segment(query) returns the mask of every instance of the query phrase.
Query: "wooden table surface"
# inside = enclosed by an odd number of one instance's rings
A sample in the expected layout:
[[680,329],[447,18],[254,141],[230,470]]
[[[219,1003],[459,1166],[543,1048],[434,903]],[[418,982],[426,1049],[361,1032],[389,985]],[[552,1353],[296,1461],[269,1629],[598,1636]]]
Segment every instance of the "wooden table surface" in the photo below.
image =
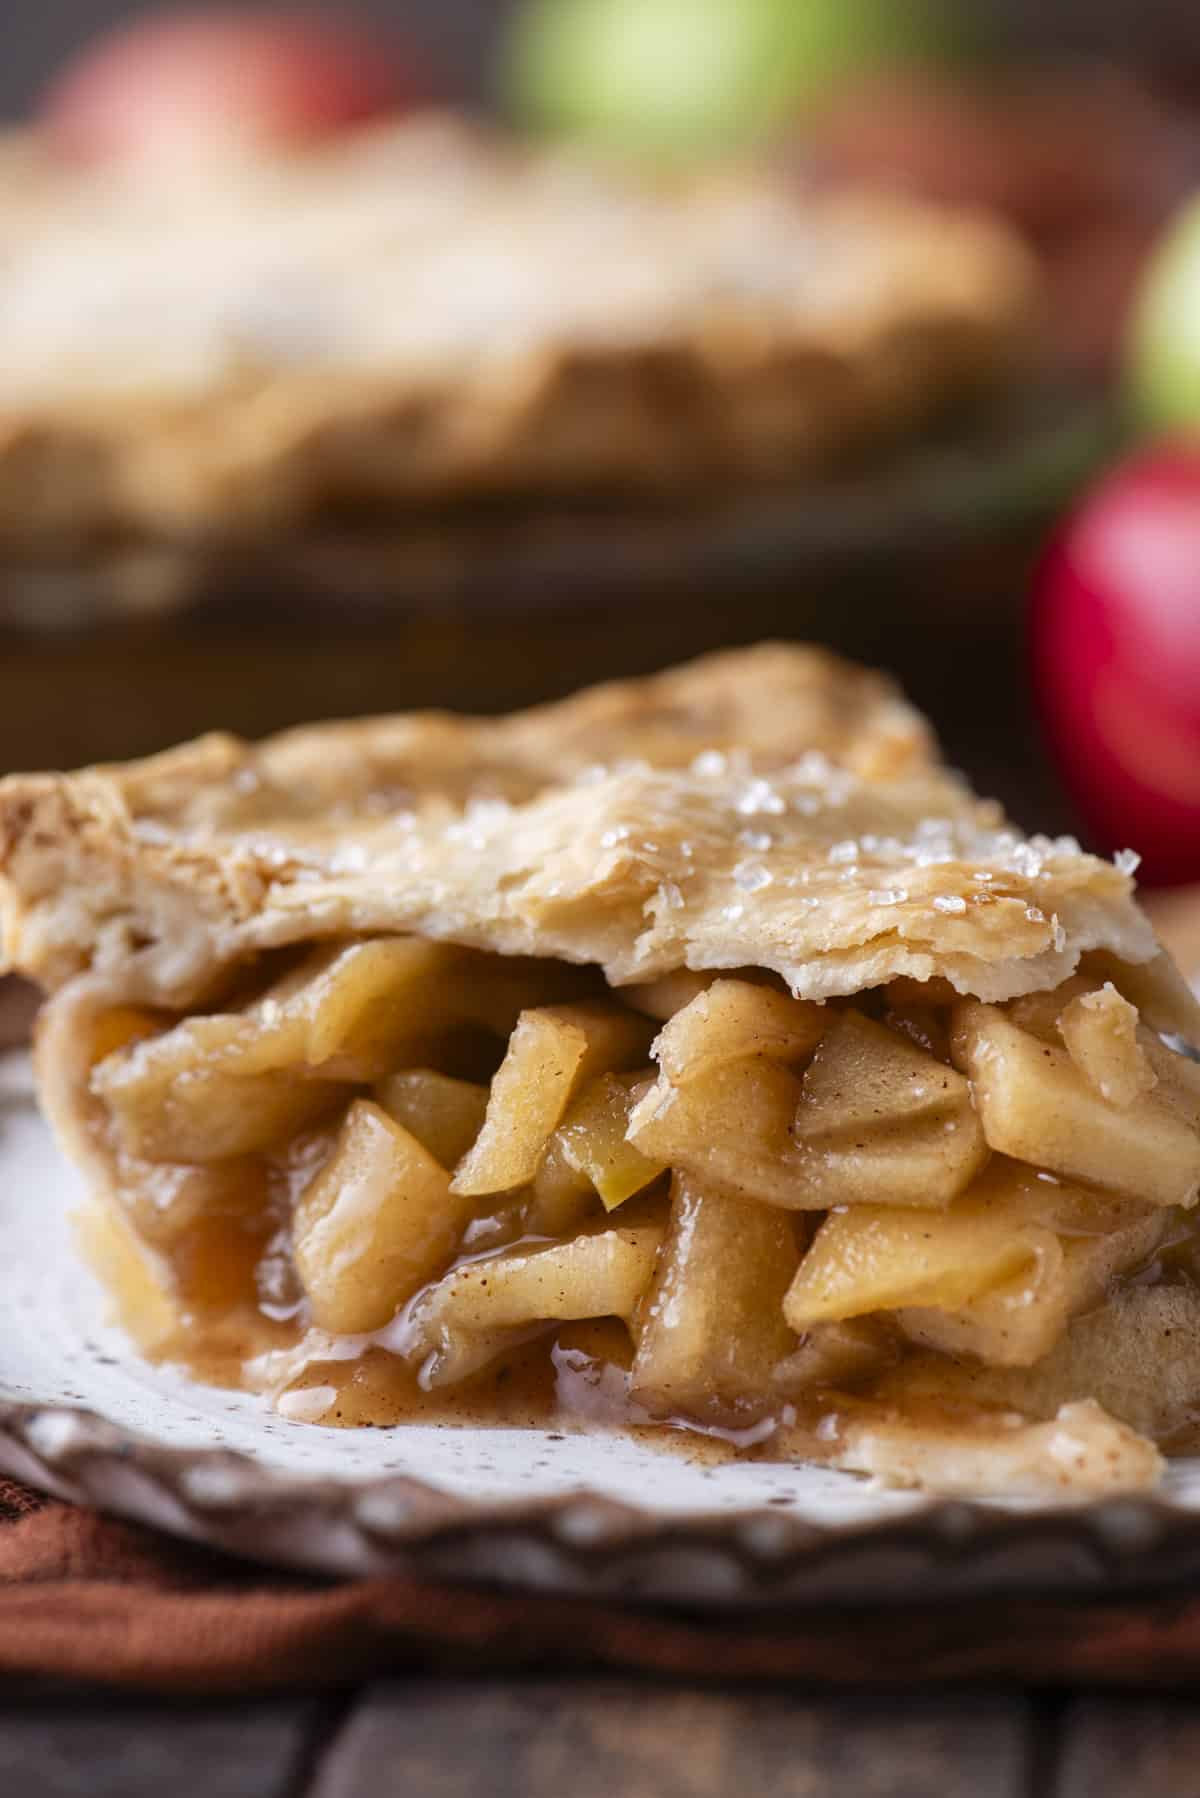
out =
[[345,1695],[187,1705],[83,1693],[0,1694],[0,1791],[7,1798],[365,1798],[396,1793],[411,1798],[705,1798],[736,1794],[764,1798],[1171,1798],[1200,1793],[1200,1705],[1185,1697],[1088,1694],[1061,1697],[997,1693],[808,1696],[779,1690],[716,1690],[619,1680],[586,1683],[488,1679],[383,1682]]

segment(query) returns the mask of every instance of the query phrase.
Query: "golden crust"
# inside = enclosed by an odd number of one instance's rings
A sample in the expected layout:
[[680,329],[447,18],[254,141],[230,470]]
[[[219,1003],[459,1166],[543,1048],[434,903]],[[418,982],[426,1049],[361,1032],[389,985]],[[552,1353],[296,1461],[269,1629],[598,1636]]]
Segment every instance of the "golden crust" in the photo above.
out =
[[47,529],[265,529],[349,504],[592,487],[654,489],[829,469],[849,453],[918,430],[944,404],[1005,379],[1026,350],[1035,287],[1029,259],[1000,225],[897,196],[809,192],[766,170],[737,169],[661,178],[558,149],[526,151],[434,114],[359,134],[339,144],[199,175],[185,194],[111,174],[53,175],[14,142],[0,165],[0,215],[6,331],[0,347],[0,534],[19,539]]
[[768,648],[711,659],[652,681],[596,690],[561,705],[495,722],[424,717],[296,731],[256,749],[217,737],[142,763],[69,775],[16,776],[0,785],[0,867],[8,964],[52,986],[89,967],[125,996],[187,1004],[223,966],[268,947],[358,933],[406,931],[492,950],[599,964],[615,985],[679,970],[756,967],[776,971],[798,995],[822,1000],[901,977],[946,977],[956,989],[993,1002],[1057,984],[1094,948],[1141,963],[1158,949],[1125,873],[1065,840],[1025,839],[933,760],[928,735],[887,684],[812,651]]

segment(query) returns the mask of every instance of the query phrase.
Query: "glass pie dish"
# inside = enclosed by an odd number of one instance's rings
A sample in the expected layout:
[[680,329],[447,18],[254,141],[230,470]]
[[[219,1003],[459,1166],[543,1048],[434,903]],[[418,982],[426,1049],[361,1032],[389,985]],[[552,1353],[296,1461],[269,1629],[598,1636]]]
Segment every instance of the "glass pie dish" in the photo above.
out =
[[1200,1072],[1183,1045],[1199,1039],[1195,1003],[1133,897],[1132,858],[1101,862],[1067,839],[1025,838],[943,766],[929,728],[887,682],[814,650],[764,645],[493,722],[426,714],[298,730],[255,747],[215,736],[139,764],[9,779],[0,790],[6,964],[47,988],[36,1051],[41,1101],[93,1194],[78,1234],[142,1353],[263,1394],[289,1420],[390,1427],[410,1420],[614,1429],[715,1454],[813,1462],[936,1490],[1101,1493],[1153,1486],[1165,1453],[1190,1446],[1200,1378],[1193,1213],[1200,1188]]

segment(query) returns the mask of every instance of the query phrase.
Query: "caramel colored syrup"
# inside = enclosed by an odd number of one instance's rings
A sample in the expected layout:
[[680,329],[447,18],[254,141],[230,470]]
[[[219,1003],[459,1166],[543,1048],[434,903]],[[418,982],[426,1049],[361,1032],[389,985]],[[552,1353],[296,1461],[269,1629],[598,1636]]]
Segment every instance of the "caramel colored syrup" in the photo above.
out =
[[185,1253],[169,1256],[176,1291],[168,1296],[130,1226],[110,1209],[94,1203],[74,1219],[79,1246],[110,1294],[116,1321],[149,1360],[181,1367],[200,1384],[267,1393],[282,1416],[337,1428],[390,1427],[406,1423],[440,1427],[522,1428],[568,1432],[615,1428],[653,1446],[707,1462],[728,1460],[736,1451],[734,1441],[692,1428],[685,1420],[649,1419],[627,1395],[632,1346],[626,1325],[613,1318],[564,1325],[510,1351],[469,1380],[448,1389],[425,1390],[417,1367],[367,1338],[323,1339],[309,1352],[303,1306],[297,1304],[289,1316],[271,1317],[253,1297],[253,1274],[263,1238],[226,1224],[221,1287],[208,1277],[180,1280],[197,1265],[207,1273],[218,1250],[214,1240],[203,1254],[190,1234]]
[[[151,1250],[120,1211],[94,1202],[75,1219],[80,1246],[114,1301],[116,1320],[148,1360],[178,1366],[204,1385],[261,1393],[285,1419],[337,1428],[385,1428],[408,1424],[447,1428],[509,1428],[564,1433],[616,1431],[646,1446],[711,1466],[736,1458],[829,1460],[837,1414],[871,1398],[826,1392],[735,1429],[707,1426],[687,1417],[650,1416],[628,1392],[633,1343],[627,1326],[615,1317],[560,1325],[505,1353],[467,1381],[432,1391],[421,1384],[420,1369],[372,1337],[329,1337],[310,1330],[305,1302],[297,1296],[279,1303],[263,1296],[277,1284],[263,1277],[264,1266],[286,1264],[278,1244],[276,1210],[219,1213],[197,1219],[168,1249]],[[1152,1261],[1126,1279],[1141,1283],[1200,1283],[1200,1249],[1195,1231],[1184,1224]],[[931,1392],[904,1405],[911,1418],[926,1408],[932,1437],[962,1406],[961,1395],[945,1405]],[[1173,1453],[1196,1452],[1200,1421],[1180,1428],[1163,1447]]]

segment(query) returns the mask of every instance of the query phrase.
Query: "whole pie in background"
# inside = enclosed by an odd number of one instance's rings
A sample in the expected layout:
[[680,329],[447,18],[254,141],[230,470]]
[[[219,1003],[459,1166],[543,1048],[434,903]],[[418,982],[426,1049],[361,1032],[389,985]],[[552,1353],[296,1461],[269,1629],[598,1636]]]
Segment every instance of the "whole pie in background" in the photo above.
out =
[[1000,389],[1029,358],[1036,285],[1029,258],[1005,227],[981,215],[859,187],[809,192],[781,171],[738,165],[656,174],[568,148],[526,147],[451,116],[428,112],[306,149],[275,149],[156,178],[121,165],[79,169],[55,163],[33,136],[14,135],[0,161],[0,539],[12,546],[63,534],[72,541],[134,533],[261,532],[334,514],[406,503],[599,490],[643,494],[827,472],[920,432],[948,410]]
[[1100,861],[1066,838],[1025,837],[941,763],[929,729],[888,682],[814,650],[763,646],[492,722],[429,714],[301,729],[255,747],[218,735],[138,764],[8,779],[0,789],[6,963],[49,989],[36,1044],[42,1102],[94,1195],[79,1236],[143,1354],[264,1393],[286,1417],[352,1426],[420,1419],[617,1427],[759,1457],[811,1461],[938,1489],[1091,1493],[1153,1485],[1167,1451],[1191,1445],[1200,1379],[1195,1213],[1200,1186],[1200,1071],[1183,1042],[1200,1040],[1196,1006],[1134,898],[1132,856]]

